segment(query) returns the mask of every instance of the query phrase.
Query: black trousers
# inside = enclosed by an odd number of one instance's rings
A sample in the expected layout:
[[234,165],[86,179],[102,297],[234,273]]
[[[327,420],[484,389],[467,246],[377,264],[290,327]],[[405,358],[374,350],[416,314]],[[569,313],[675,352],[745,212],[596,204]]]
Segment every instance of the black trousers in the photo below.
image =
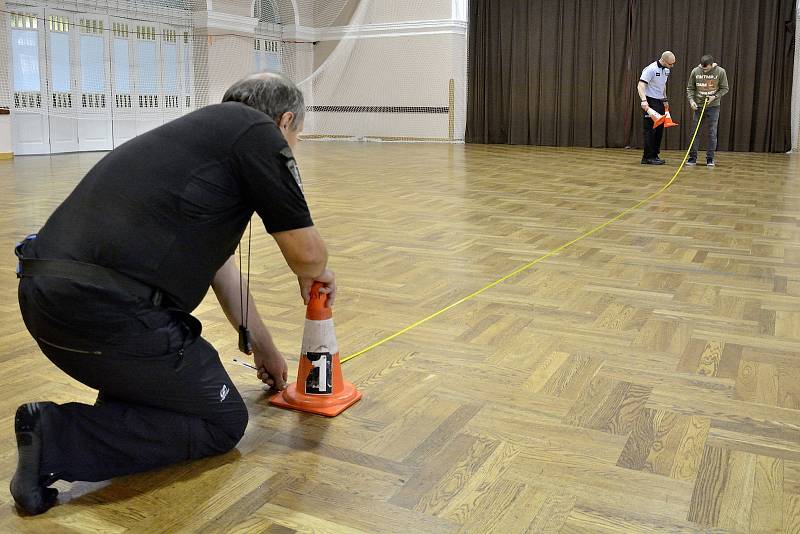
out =
[[[720,106],[710,106],[706,108],[701,126],[707,128],[707,148],[706,157],[713,160],[715,156],[715,152],[717,147],[717,136],[720,111]],[[697,157],[700,139],[700,133],[699,131],[690,150],[690,157]],[[700,109],[693,111],[693,120],[692,124],[693,130],[697,128],[697,123],[700,116]]]
[[25,324],[46,356],[57,366],[73,378],[100,392],[94,405],[71,403],[50,406],[42,411],[43,448],[41,475],[69,481],[97,481],[138,472],[181,461],[222,453],[233,448],[243,435],[248,421],[247,410],[241,397],[224,369],[214,348],[200,336],[200,323],[188,313],[164,308],[125,293],[50,277],[20,279],[19,302]]
[[[643,159],[654,159],[658,158],[664,129],[662,125],[653,129],[653,121],[647,113],[644,113],[643,121],[644,147]],[[647,97],[648,105],[654,110],[663,115],[665,111],[663,100]]]

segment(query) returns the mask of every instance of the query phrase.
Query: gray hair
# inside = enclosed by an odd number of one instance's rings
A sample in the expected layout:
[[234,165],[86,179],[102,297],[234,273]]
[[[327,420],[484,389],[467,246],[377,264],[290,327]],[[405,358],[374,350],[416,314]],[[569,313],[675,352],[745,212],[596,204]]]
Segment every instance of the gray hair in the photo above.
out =
[[260,73],[249,76],[234,83],[224,94],[222,102],[234,101],[242,103],[265,113],[278,123],[282,115],[287,112],[294,113],[294,119],[291,125],[292,130],[296,130],[304,122],[305,110],[304,98],[301,91],[288,77],[277,73]]

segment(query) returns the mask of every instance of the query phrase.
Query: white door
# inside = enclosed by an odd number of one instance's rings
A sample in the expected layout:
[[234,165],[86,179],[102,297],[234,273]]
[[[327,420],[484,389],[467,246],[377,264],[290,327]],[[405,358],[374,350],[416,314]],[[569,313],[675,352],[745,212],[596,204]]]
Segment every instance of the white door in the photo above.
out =
[[160,28],[161,36],[161,78],[162,84],[161,89],[164,97],[163,108],[163,123],[176,119],[183,114],[183,108],[181,84],[182,51],[181,47],[184,33],[177,27],[163,24]]
[[82,151],[109,150],[136,136],[190,111],[195,106],[190,32],[184,27],[90,14],[9,6],[11,27],[12,60],[9,66],[14,94],[12,114],[14,152],[21,155]]
[[12,83],[13,97],[11,112],[13,139],[13,152],[18,155],[39,154],[49,153],[49,130],[47,112],[46,91],[43,84],[44,78],[40,70],[41,60],[44,53],[44,34],[41,23],[42,11],[34,9],[8,5],[9,12],[11,48],[10,74]]
[[136,109],[134,105],[134,72],[135,27],[132,34],[131,29],[131,24],[128,20],[111,18],[111,92],[113,146],[116,147],[136,136]]
[[108,58],[109,45],[108,20],[104,16],[83,14],[78,21],[78,57],[79,61],[78,76],[79,101],[77,106],[78,130],[78,146],[80,151],[98,151],[113,149],[111,112],[110,69]]
[[49,89],[47,100],[47,108],[49,119],[50,153],[74,152],[78,150],[78,125],[77,112],[78,94],[74,72],[75,59],[74,54],[75,26],[72,14],[55,10],[46,9],[45,14],[46,52]]
[[195,37],[190,35],[189,28],[182,28],[183,38],[183,45],[181,50],[182,64],[180,71],[181,73],[181,97],[183,109],[183,114],[188,113],[194,109],[196,104],[194,100],[194,80],[192,47],[192,42]]
[[[160,47],[161,37],[157,23],[137,22],[135,27],[134,68],[133,72],[135,80],[133,106],[135,113],[135,120],[136,136],[163,124],[163,111],[164,99],[161,91],[160,74]],[[132,27],[130,32],[134,34],[134,29]]]
[[191,54],[190,35],[188,29],[171,25],[111,18],[111,100],[113,108],[113,143],[115,147],[136,136],[161,125],[182,115],[193,107],[193,75],[191,71]]

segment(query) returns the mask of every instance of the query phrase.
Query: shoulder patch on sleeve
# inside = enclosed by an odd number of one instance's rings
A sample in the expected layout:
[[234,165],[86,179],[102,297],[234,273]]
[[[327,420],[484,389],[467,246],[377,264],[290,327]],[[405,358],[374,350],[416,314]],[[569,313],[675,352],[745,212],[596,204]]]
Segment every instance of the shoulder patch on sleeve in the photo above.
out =
[[303,186],[301,178],[297,164],[292,151],[290,147],[286,146],[280,152],[281,156],[283,156],[285,160],[285,164],[288,169],[294,178],[302,193],[303,191]]

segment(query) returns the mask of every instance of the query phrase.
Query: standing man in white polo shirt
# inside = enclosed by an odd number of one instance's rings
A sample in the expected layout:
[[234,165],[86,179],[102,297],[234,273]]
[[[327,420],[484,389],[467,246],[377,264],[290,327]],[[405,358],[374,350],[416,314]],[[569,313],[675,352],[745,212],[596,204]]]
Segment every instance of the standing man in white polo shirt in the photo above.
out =
[[665,112],[665,103],[667,105],[666,86],[671,70],[674,66],[676,61],[675,55],[669,51],[665,51],[658,60],[644,68],[637,86],[637,90],[641,100],[641,107],[644,112],[643,120],[644,138],[644,151],[641,164],[662,165],[666,163],[663,159],[659,158],[660,146],[663,134],[663,125],[653,128],[653,122],[647,112],[651,108],[662,116]]

